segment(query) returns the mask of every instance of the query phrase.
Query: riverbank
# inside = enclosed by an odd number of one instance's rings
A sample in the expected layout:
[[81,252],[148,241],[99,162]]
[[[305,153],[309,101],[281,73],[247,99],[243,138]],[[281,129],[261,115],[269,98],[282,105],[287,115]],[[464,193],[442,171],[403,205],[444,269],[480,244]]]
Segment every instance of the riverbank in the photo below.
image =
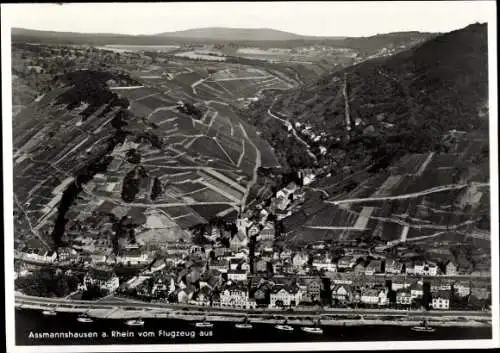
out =
[[188,321],[197,321],[207,319],[216,322],[241,322],[246,316],[253,322],[267,324],[277,324],[287,320],[298,325],[310,325],[320,317],[321,324],[334,326],[343,325],[416,325],[425,320],[437,326],[464,327],[492,327],[492,317],[490,312],[452,311],[412,311],[388,309],[341,309],[329,308],[324,310],[318,309],[305,311],[301,310],[287,311],[247,310],[215,307],[185,306],[170,304],[149,303],[136,301],[124,301],[113,299],[92,302],[77,300],[62,300],[23,296],[17,296],[15,304],[16,308],[38,310],[38,311],[49,310],[61,313],[86,314],[97,319],[124,320],[138,318],[183,320]]
[[[244,315],[240,313],[209,313],[199,314],[178,312],[178,311],[155,309],[147,310],[99,309],[92,309],[85,312],[89,316],[98,319],[124,320],[140,318],[145,319],[169,319],[189,321],[200,321],[204,319],[215,322],[240,322],[247,318],[253,323],[266,324],[280,324],[287,320],[289,324],[296,325],[312,325],[318,320],[318,316],[310,316],[298,317],[294,314],[276,315]],[[448,316],[436,317],[430,318],[423,313],[422,315],[412,316],[395,316],[391,317],[383,314],[377,315],[350,315],[350,319],[343,315],[324,315],[319,316],[321,325],[328,326],[351,326],[374,325],[385,325],[414,326],[419,324],[426,320],[431,326],[450,327],[492,327],[491,318],[475,316],[466,317]],[[357,318],[352,318],[352,316],[357,316]]]

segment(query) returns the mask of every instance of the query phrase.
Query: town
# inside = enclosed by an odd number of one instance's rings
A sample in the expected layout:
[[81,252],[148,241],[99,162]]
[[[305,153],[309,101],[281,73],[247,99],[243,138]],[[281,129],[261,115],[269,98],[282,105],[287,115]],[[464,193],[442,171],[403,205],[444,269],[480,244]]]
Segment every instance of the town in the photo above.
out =
[[60,248],[55,252],[24,248],[16,250],[17,267],[16,278],[30,281],[29,276],[45,267],[66,269],[65,275],[78,277],[78,282],[73,289],[80,297],[89,291],[93,293],[93,299],[110,295],[153,302],[247,309],[263,308],[282,309],[330,306],[340,308],[382,308],[387,307],[409,310],[459,310],[488,309],[491,304],[491,288],[489,282],[489,269],[471,271],[443,256],[441,261],[410,260],[415,251],[411,244],[400,243],[392,247],[376,246],[355,241],[335,242],[313,242],[302,248],[293,249],[282,244],[276,212],[289,212],[294,206],[294,200],[300,200],[302,188],[293,182],[277,192],[269,207],[256,207],[253,213],[247,212],[248,216],[232,222],[221,221],[198,230],[191,241],[180,241],[158,244],[125,244],[117,254],[113,254],[111,245],[103,236],[112,225],[103,219],[92,229],[83,227],[71,248]]

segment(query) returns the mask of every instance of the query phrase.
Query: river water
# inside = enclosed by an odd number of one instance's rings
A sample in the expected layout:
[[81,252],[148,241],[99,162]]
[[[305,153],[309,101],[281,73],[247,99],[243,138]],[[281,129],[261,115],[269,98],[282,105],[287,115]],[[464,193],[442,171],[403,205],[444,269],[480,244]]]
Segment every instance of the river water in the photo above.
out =
[[[76,320],[78,314],[68,313],[59,313],[55,316],[44,316],[40,311],[32,310],[16,310],[16,345],[95,345],[118,344],[161,344],[184,343],[248,343],[295,342],[314,341],[318,342],[335,341],[340,342],[377,341],[428,340],[491,339],[492,334],[492,327],[437,327],[434,333],[420,333],[411,331],[409,327],[397,326],[323,326],[323,335],[318,335],[304,332],[297,326],[293,332],[280,331],[268,324],[254,324],[252,330],[234,328],[234,323],[224,322],[215,322],[213,328],[207,329],[196,328],[192,322],[182,320],[160,319],[145,319],[144,327],[130,327],[125,324],[125,320],[105,319],[96,319],[91,323],[81,323]],[[64,333],[70,331],[74,333],[93,332],[97,333],[98,338],[50,338],[40,339],[34,338],[35,334],[52,333]],[[147,338],[141,332],[150,332]],[[119,338],[117,332],[121,333]]]

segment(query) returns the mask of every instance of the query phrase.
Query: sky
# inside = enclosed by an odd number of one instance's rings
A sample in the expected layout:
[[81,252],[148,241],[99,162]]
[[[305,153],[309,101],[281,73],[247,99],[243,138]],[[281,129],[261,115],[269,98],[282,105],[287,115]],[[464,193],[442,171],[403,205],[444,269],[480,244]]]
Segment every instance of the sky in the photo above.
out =
[[495,1],[488,1],[372,2],[224,2],[134,3],[87,3],[56,5],[58,4],[2,4],[2,22],[7,21],[11,26],[32,29],[72,32],[133,34],[152,34],[203,27],[270,28],[306,35],[329,36],[366,36],[384,33],[404,31],[446,32],[464,27],[474,22],[487,22],[495,16]]

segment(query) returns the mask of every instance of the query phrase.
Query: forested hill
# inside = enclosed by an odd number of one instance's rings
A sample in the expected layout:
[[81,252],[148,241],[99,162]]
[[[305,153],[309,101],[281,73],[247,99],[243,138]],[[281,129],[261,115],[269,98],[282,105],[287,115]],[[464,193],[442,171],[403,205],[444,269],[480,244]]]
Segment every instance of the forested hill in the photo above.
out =
[[[487,24],[474,24],[462,29],[441,35],[411,49],[390,57],[367,61],[326,76],[313,84],[257,102],[248,112],[251,123],[262,124],[267,122],[272,126],[277,126],[276,122],[270,121],[266,111],[275,98],[272,108],[274,113],[287,117],[293,122],[309,123],[317,133],[326,132],[329,138],[320,143],[332,150],[339,147],[338,136],[345,136],[345,105],[343,90],[346,80],[348,87],[348,98],[351,121],[356,123],[353,133],[355,137],[348,145],[342,146],[347,152],[352,146],[353,141],[369,139],[372,146],[387,142],[396,141],[394,148],[414,152],[435,148],[445,132],[452,129],[469,131],[488,128],[488,85]],[[279,138],[278,133],[269,127],[262,135],[271,140]]]
[[437,37],[419,46],[389,58],[366,62],[343,70],[327,76],[310,86],[283,97],[274,107],[278,112],[280,105],[287,108],[288,112],[300,120],[309,119],[316,123],[323,122],[328,126],[343,122],[344,114],[344,102],[341,94],[345,73],[350,87],[350,97],[351,115],[353,119],[361,118],[365,124],[374,123],[384,115],[384,122],[401,124],[407,122],[412,125],[431,124],[438,129],[469,129],[478,122],[478,109],[487,99],[488,84],[487,77],[487,28],[485,24],[475,24],[460,30]]

